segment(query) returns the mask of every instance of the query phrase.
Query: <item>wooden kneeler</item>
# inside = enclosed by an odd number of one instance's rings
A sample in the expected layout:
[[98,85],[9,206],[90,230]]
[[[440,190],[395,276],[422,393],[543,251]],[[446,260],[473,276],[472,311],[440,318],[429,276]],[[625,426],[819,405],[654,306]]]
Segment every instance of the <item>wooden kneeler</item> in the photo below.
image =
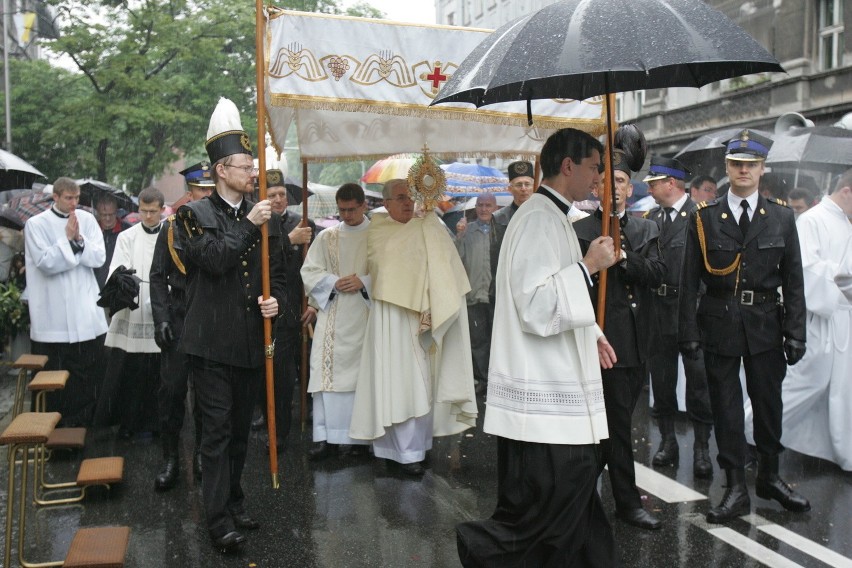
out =
[[18,369],[18,373],[14,403],[13,404],[13,418],[23,411],[25,390],[28,375],[32,372],[38,372],[42,370],[47,363],[48,357],[44,355],[23,354],[10,366],[14,369]]
[[[82,528],[76,533],[65,560],[40,563],[27,562],[23,557],[26,523],[26,495],[28,484],[29,461],[25,457],[31,447],[38,448],[44,445],[61,417],[58,413],[20,413],[0,436],[0,445],[9,445],[9,476],[7,497],[4,566],[10,567],[12,543],[12,528],[16,493],[16,488],[20,487],[18,498],[18,562],[26,568],[37,568],[53,566],[85,567],[94,568],[123,567],[129,538],[129,527]],[[21,461],[21,482],[18,487],[15,482],[16,458],[18,452],[24,452]]]

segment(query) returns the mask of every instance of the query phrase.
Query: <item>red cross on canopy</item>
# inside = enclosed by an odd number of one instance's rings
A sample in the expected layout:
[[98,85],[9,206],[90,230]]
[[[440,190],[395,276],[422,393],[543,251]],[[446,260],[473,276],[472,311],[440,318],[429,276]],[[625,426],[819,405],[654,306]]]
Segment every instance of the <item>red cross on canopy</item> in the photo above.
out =
[[448,79],[447,75],[442,74],[442,70],[440,66],[436,65],[433,72],[425,77],[427,80],[432,81],[432,86],[435,91],[440,87],[440,84]]

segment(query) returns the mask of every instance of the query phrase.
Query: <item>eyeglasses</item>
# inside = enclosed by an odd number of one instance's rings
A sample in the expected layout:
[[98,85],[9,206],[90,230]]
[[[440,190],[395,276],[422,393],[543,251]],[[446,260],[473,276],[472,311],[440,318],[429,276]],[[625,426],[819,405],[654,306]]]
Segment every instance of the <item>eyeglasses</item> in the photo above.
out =
[[248,175],[256,174],[259,173],[259,169],[255,167],[249,166],[238,166],[226,164],[222,164],[226,167],[230,167],[233,168],[240,169]]

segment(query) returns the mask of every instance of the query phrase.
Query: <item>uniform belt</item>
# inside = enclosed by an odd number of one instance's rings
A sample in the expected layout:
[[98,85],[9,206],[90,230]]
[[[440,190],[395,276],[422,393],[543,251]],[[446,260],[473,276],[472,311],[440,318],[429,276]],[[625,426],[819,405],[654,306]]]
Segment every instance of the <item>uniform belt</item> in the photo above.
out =
[[679,292],[679,288],[663,284],[658,288],[654,289],[655,293],[659,296],[677,296]]
[[712,297],[722,299],[731,300],[735,298],[743,305],[750,305],[767,303],[772,302],[777,302],[779,297],[776,291],[772,291],[766,292],[750,290],[743,290],[739,292],[738,296],[734,296],[733,292],[729,290],[713,289],[707,289],[706,295]]

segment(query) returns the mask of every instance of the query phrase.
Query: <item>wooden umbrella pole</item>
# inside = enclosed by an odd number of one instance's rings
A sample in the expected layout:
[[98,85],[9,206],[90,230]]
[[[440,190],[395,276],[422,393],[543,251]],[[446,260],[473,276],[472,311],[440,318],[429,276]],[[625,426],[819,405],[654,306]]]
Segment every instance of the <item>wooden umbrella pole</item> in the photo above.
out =
[[[262,0],[256,0],[256,68],[258,141],[259,197],[262,202],[267,198],[265,126],[266,122],[265,101],[265,92],[264,23],[263,4]],[[275,412],[274,373],[273,365],[274,345],[272,339],[272,320],[264,317],[263,324],[267,410],[267,424],[268,430],[270,467],[273,489],[280,488],[278,468],[276,419]],[[268,222],[261,226],[262,295],[264,299],[270,298],[270,268],[269,263]]]
[[[300,360],[300,412],[301,428],[304,433],[306,427],[307,415],[307,393],[308,371],[309,364],[308,357],[308,343],[309,339],[307,326],[301,326],[301,339],[302,337]],[[306,161],[302,161],[302,220],[300,226],[308,226],[308,165]],[[307,299],[303,288],[302,299],[302,315],[307,309]],[[304,259],[306,255],[310,241],[303,246],[302,254]]]
[[[602,236],[612,236],[616,250],[620,252],[620,234],[617,215],[613,215],[613,208],[615,204],[614,193],[614,178],[612,166],[613,134],[613,124],[615,123],[614,94],[608,93],[605,99],[606,121],[606,133],[607,139],[604,154],[604,188],[600,194],[602,213]],[[600,328],[604,329],[606,302],[607,274],[608,269],[600,271],[597,305],[597,322]]]

